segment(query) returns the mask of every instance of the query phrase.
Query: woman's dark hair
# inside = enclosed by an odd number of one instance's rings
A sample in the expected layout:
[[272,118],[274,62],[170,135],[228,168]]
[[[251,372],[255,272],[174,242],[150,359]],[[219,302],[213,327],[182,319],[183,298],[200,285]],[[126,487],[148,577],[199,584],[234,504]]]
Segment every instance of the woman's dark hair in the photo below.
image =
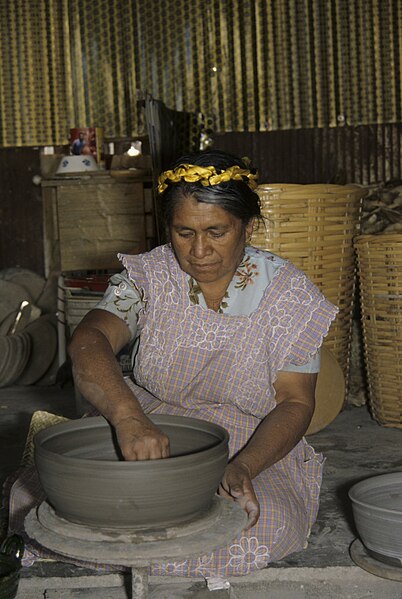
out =
[[[244,226],[253,218],[262,219],[259,196],[251,188],[245,180],[231,180],[214,185],[203,186],[200,181],[194,182],[187,182],[182,179],[177,184],[167,180],[168,187],[161,195],[161,207],[163,216],[167,225],[171,224],[176,206],[189,196],[193,197],[199,202],[213,204],[218,206],[241,220]],[[171,166],[171,171],[183,164],[190,164],[205,167],[214,166],[218,173],[236,165],[243,169],[253,170],[240,158],[219,150],[207,150],[182,156]]]

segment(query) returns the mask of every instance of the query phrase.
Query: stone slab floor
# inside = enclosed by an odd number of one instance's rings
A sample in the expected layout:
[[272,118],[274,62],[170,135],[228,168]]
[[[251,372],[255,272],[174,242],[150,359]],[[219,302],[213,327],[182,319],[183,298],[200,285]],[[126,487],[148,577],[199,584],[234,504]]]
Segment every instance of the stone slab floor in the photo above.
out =
[[[328,427],[309,438],[309,442],[326,456],[326,461],[318,520],[313,529],[308,548],[302,552],[294,554],[264,570],[245,577],[234,578],[229,581],[230,588],[209,589],[204,581],[173,578],[149,578],[149,597],[163,599],[187,598],[276,599],[402,599],[402,582],[374,575],[355,565],[350,556],[349,547],[356,536],[347,492],[354,483],[369,476],[402,470],[402,430],[383,427],[373,421],[366,406],[360,407],[349,405]],[[62,388],[58,386],[46,387],[13,387],[0,389],[0,483],[19,465],[32,413],[37,410],[44,410],[72,418],[76,417],[76,403],[73,386],[67,385]],[[131,595],[131,576],[123,577],[117,574],[102,574],[58,562],[37,562],[34,566],[22,568],[17,599],[53,599],[66,598],[129,599]],[[3,538],[7,514],[2,507],[1,520]]]

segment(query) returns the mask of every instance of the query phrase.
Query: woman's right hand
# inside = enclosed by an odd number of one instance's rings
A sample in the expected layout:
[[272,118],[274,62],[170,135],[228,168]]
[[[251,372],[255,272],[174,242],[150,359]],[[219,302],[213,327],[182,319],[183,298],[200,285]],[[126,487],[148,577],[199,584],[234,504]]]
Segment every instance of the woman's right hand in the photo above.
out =
[[123,455],[124,459],[129,461],[144,460],[151,460],[155,459],[166,458],[170,456],[170,448],[168,436],[164,433],[145,416],[138,418],[133,416],[129,416],[122,419],[114,426],[117,436],[118,443]]

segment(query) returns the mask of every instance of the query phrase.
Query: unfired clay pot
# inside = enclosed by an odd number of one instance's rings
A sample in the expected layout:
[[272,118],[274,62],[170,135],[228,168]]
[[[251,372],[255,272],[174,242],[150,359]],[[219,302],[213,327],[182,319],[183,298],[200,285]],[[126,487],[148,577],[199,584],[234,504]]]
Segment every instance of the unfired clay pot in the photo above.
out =
[[353,514],[358,534],[364,546],[373,557],[390,564],[401,566],[402,562],[402,471],[370,477],[357,483],[349,490],[349,496],[352,502]]
[[50,504],[55,510],[57,515],[72,522],[103,528],[157,528],[169,526],[195,519],[209,509],[228,460],[228,432],[220,426],[198,419],[164,415],[154,415],[150,419],[170,437],[171,457],[166,459],[139,461],[123,461],[120,456],[113,429],[103,417],[84,418],[55,425],[40,432],[35,436],[35,461],[41,482]]

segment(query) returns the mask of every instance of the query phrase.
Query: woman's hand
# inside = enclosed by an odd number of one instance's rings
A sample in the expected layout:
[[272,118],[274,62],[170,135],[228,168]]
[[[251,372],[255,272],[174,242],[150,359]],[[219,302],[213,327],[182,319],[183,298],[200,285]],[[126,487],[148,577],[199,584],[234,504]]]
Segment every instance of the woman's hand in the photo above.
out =
[[138,418],[134,416],[129,416],[122,419],[114,425],[119,445],[125,460],[131,461],[142,460],[150,460],[170,457],[170,453],[169,438],[145,416]]
[[250,475],[246,466],[233,462],[228,464],[218,490],[218,494],[223,497],[237,502],[246,512],[249,517],[245,529],[246,531],[257,523],[260,513],[260,506],[254,491]]

